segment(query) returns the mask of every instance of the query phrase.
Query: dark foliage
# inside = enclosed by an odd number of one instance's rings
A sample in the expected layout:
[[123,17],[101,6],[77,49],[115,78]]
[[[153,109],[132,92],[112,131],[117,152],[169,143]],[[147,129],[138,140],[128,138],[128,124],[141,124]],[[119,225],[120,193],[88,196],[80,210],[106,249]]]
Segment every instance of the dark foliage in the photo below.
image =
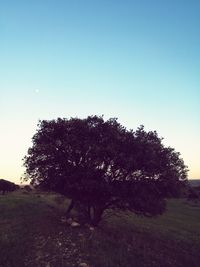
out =
[[16,190],[20,187],[19,186],[9,181],[2,179],[0,179],[0,191],[3,195],[4,194],[8,192],[11,192]]
[[187,168],[184,163],[179,154],[169,147],[165,147],[155,131],[146,132],[141,125],[136,131],[128,130],[117,122],[116,118],[104,121],[103,117],[91,116],[85,119],[72,118],[70,119],[44,120],[39,122],[37,131],[32,140],[34,145],[28,150],[28,154],[24,159],[24,164],[26,168],[26,176],[25,180],[31,179],[32,184],[60,193],[72,199],[69,211],[73,206],[73,202],[79,202],[88,220],[94,224],[98,224],[105,209],[112,208],[128,209],[140,214],[151,216],[161,214],[165,208],[164,197],[177,195],[181,186],[187,179]]
[[28,192],[32,191],[32,188],[28,185],[26,185],[22,188]]
[[188,190],[187,199],[190,201],[195,201],[200,200],[200,186],[196,186],[198,187],[190,187]]

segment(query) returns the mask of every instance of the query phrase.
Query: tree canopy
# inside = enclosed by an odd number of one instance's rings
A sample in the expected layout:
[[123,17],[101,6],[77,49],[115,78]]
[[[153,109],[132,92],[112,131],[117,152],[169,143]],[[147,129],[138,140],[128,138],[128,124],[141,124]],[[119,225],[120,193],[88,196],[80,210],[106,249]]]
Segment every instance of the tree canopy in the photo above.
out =
[[37,131],[32,139],[33,144],[24,160],[24,164],[26,168],[26,175],[25,180],[30,179],[33,185],[38,185],[46,189],[61,193],[76,202],[80,204],[88,219],[92,224],[98,224],[105,209],[112,208],[116,208],[127,209],[137,213],[150,216],[160,214],[165,210],[165,197],[170,196],[177,195],[180,187],[187,179],[187,168],[180,157],[180,153],[176,152],[173,148],[164,146],[156,131],[152,131],[146,132],[143,126],[138,127],[136,131],[128,130],[119,123],[115,117],[108,120],[104,120],[103,116],[90,116],[85,119],[74,118],[68,119],[44,120],[39,122]]
[[7,192],[15,191],[15,190],[19,188],[19,186],[14,183],[11,182],[3,179],[0,179],[0,193],[1,191],[3,195],[4,194]]

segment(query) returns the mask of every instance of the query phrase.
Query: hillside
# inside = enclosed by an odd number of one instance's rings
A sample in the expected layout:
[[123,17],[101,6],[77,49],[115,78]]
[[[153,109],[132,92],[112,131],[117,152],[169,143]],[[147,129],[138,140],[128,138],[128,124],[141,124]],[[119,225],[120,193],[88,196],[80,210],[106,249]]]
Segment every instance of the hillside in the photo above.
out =
[[0,196],[0,267],[22,267],[26,266],[31,267],[65,267],[80,266],[84,263],[91,267],[179,267],[199,266],[200,258],[199,252],[200,248],[200,206],[196,204],[189,204],[184,200],[168,200],[168,211],[162,216],[154,219],[138,217],[129,213],[107,213],[104,218],[99,227],[93,230],[86,225],[75,228],[70,227],[61,220],[67,201],[60,196],[51,194],[15,193],[4,196]]

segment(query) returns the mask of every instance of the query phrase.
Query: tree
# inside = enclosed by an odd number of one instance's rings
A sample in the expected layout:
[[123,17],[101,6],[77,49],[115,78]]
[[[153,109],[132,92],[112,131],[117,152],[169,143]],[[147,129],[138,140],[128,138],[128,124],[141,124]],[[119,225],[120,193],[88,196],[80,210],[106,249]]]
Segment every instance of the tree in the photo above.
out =
[[105,121],[103,117],[94,116],[90,116],[85,119],[74,118],[68,119],[47,120],[39,121],[38,129],[32,140],[33,144],[24,160],[24,164],[26,168],[26,173],[25,180],[30,179],[32,184],[63,194],[72,200],[67,212],[67,216],[73,207],[74,203],[78,203],[84,213],[87,220],[94,225],[98,225],[104,211],[109,208],[114,208],[127,209],[137,213],[149,216],[160,214],[165,210],[165,197],[170,194],[174,195],[182,183],[187,180],[187,168],[184,163],[179,154],[169,147],[165,147],[155,131],[146,132],[141,125],[136,131],[128,130],[124,127],[114,118]]
[[3,193],[1,194],[5,194],[7,192],[11,192],[16,190],[20,187],[19,186],[9,181],[2,179],[0,179],[0,191]]
[[187,199],[190,201],[192,201],[197,202],[200,198],[200,186],[196,186],[192,187],[190,186],[188,189]]
[[22,188],[28,192],[30,192],[32,189],[30,185],[26,185]]

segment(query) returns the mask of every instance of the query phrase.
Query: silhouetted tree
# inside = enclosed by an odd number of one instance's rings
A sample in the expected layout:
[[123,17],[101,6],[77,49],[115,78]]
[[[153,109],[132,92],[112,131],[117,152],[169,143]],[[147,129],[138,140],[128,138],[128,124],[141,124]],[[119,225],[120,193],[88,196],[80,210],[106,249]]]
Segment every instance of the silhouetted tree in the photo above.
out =
[[28,192],[32,191],[32,189],[30,185],[26,185],[22,188]]
[[73,207],[74,202],[79,203],[87,218],[92,224],[97,225],[99,222],[105,209],[114,208],[127,209],[137,213],[150,216],[160,214],[165,210],[165,197],[170,194],[175,194],[179,187],[187,178],[187,168],[184,163],[179,154],[169,147],[165,147],[155,131],[146,132],[141,125],[136,131],[128,130],[117,122],[115,118],[104,121],[103,117],[94,116],[90,116],[85,119],[73,118],[69,119],[45,120],[39,122],[37,131],[32,140],[34,145],[28,150],[28,154],[24,159],[24,164],[26,168],[26,176],[25,180],[31,179],[32,185],[39,185],[44,188],[58,192],[66,196],[72,200],[71,204],[68,209],[67,215]]
[[193,201],[195,202],[199,200],[200,198],[200,187],[198,186],[194,187],[190,187],[188,190],[188,193],[187,198],[189,201]]
[[7,192],[11,192],[16,190],[20,187],[19,186],[9,181],[2,179],[0,179],[0,193],[1,191],[3,195],[4,194]]

